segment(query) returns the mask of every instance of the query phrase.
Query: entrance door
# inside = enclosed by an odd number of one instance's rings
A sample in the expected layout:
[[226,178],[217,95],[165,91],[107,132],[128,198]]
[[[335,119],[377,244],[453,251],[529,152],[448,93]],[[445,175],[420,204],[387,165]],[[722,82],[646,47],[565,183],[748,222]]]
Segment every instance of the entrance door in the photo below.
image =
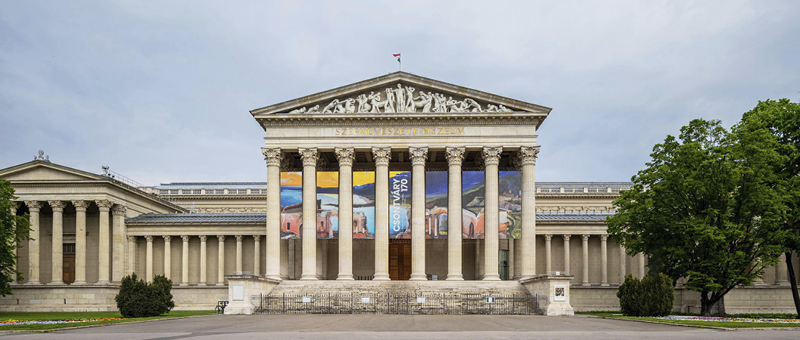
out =
[[391,280],[409,280],[411,272],[411,243],[407,240],[390,240],[389,249],[389,272]]
[[67,244],[63,244],[63,277],[64,283],[69,284],[73,283],[75,280],[75,243],[69,243]]

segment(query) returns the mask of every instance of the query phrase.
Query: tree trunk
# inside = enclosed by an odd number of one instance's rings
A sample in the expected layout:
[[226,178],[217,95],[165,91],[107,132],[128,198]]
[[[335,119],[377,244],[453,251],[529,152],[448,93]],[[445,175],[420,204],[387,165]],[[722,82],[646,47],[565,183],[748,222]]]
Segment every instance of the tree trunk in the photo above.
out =
[[800,296],[798,293],[797,279],[796,278],[792,261],[792,251],[785,253],[786,264],[788,268],[788,274],[794,303],[798,317],[800,318]]
[[711,314],[711,305],[708,296],[708,292],[701,292],[701,315],[704,316],[710,316]]

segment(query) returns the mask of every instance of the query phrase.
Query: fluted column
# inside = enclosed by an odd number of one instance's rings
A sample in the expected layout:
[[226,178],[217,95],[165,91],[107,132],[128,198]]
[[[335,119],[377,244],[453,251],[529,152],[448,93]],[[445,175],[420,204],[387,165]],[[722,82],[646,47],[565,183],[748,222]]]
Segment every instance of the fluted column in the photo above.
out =
[[582,286],[590,286],[589,279],[589,259],[588,242],[590,235],[583,234],[582,237],[582,253],[583,257],[582,268]]
[[163,235],[164,243],[164,275],[166,278],[171,280],[171,235]]
[[217,284],[219,285],[224,284],[225,264],[225,246],[224,242],[226,237],[225,235],[218,235],[218,271]]
[[786,263],[786,253],[781,254],[777,263],[775,267],[776,268],[775,283],[777,285],[786,286],[784,285],[789,285],[788,276],[788,271]]
[[112,214],[114,219],[113,228],[114,227],[112,252],[113,256],[112,269],[113,267],[112,278],[112,282],[121,282],[124,272],[125,248],[124,249],[126,232],[125,217],[127,209],[126,206],[120,205],[115,205],[112,210]]
[[[17,273],[15,273],[19,271],[19,249],[21,245],[17,242],[15,242],[15,246],[14,253],[17,257],[14,262],[14,267],[13,267],[16,272],[12,273],[12,280],[9,284],[17,284],[19,279]],[[12,218],[11,222],[12,224],[12,230],[16,230],[17,224],[16,220],[17,208],[17,204],[15,201],[11,201],[12,205],[10,209],[10,213]]]
[[620,271],[619,282],[620,284],[624,283],[626,274],[626,258],[627,256],[625,247],[621,244],[619,245],[620,251]]
[[258,276],[260,276],[260,258],[261,260],[260,251],[260,241],[261,235],[253,235],[254,241],[254,264],[253,275]]
[[129,275],[132,273],[136,272],[136,267],[137,245],[137,241],[135,236],[127,236],[128,261],[128,269],[127,274]]
[[266,270],[265,277],[278,280],[281,278],[280,273],[280,267],[281,263],[280,258],[280,217],[281,213],[280,192],[280,166],[283,156],[280,148],[261,148],[267,165],[267,211],[266,234],[265,238],[266,246]]
[[645,275],[645,258],[643,253],[639,253],[637,256],[638,260],[638,274],[640,279],[644,277]]
[[375,177],[376,175],[375,195],[376,199],[375,208],[375,262],[375,273],[373,279],[377,281],[382,281],[391,280],[388,271],[389,249],[389,188],[388,181],[389,174],[388,167],[391,157],[391,148],[387,147],[373,147],[372,151],[376,169]]
[[352,167],[354,158],[354,148],[335,148],[335,152],[339,165],[339,236],[339,271],[337,280],[353,280],[353,275],[352,271],[353,263],[352,257],[353,225]]
[[299,152],[302,158],[303,163],[302,186],[302,201],[303,221],[301,233],[302,235],[302,269],[301,280],[317,280],[316,263],[316,220],[317,216],[316,193],[316,167],[319,155],[317,148],[300,148]]
[[448,248],[448,271],[447,280],[463,280],[462,267],[462,177],[461,168],[465,152],[465,147],[448,147],[446,150],[446,156],[448,163]]
[[552,251],[551,244],[552,235],[550,234],[545,234],[545,274],[550,275],[551,275],[552,271],[552,259],[551,261],[552,256],[551,251]]
[[483,280],[488,281],[496,281],[500,280],[498,269],[499,242],[499,162],[502,151],[502,147],[484,147],[482,154],[485,166],[485,194],[484,221],[485,233],[484,237],[485,241],[485,267]]
[[601,286],[609,286],[608,281],[608,258],[607,243],[608,235],[602,234],[604,235],[600,235],[601,241]]
[[416,281],[428,280],[425,269],[425,229],[425,166],[428,150],[426,147],[410,147],[409,151],[412,162],[412,205],[411,210],[412,246],[412,272],[409,280]]
[[30,216],[29,221],[31,231],[29,234],[30,237],[28,241],[28,256],[29,262],[28,279],[26,284],[39,284],[39,271],[40,259],[39,255],[40,229],[39,216],[41,205],[41,203],[37,201],[25,201],[25,203],[28,208]]
[[236,274],[241,275],[242,273],[243,260],[242,247],[242,242],[243,236],[241,235],[235,235],[236,241]]
[[96,203],[100,211],[99,218],[99,229],[98,236],[99,240],[98,255],[98,283],[105,284],[110,282],[110,257],[111,253],[110,248],[110,216],[109,212],[113,204],[111,201],[105,200],[98,200]]
[[564,275],[570,275],[570,246],[569,242],[571,237],[571,235],[562,235],[564,243]]
[[204,286],[208,284],[207,275],[207,241],[208,235],[200,235],[199,237],[201,242],[200,247],[200,278],[199,285]]
[[188,286],[189,280],[189,242],[190,236],[186,235],[181,235],[182,243],[182,262],[181,281],[180,286]]
[[522,216],[522,228],[521,232],[522,240],[522,269],[521,278],[530,278],[536,274],[535,227],[536,227],[535,216],[536,211],[535,198],[535,165],[539,149],[538,147],[522,146],[516,155],[521,165]]
[[51,259],[51,282],[48,284],[54,284],[59,285],[64,283],[63,280],[63,210],[65,206],[65,202],[61,201],[49,201],[52,211],[52,230]]
[[145,238],[147,242],[146,245],[146,275],[145,279],[147,282],[151,282],[154,276],[153,273],[153,236],[148,234]]

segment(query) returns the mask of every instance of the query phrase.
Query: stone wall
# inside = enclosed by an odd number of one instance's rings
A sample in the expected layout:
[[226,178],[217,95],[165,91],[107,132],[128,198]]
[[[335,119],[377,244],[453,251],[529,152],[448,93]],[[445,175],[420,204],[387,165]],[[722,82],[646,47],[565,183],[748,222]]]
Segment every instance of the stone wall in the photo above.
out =
[[[113,286],[66,286],[60,287],[36,286],[15,286],[13,290],[13,294],[0,298],[0,311],[112,311],[116,310],[116,303],[114,299],[120,288]],[[219,300],[228,300],[228,289],[226,285],[216,287],[172,287],[173,299],[176,305],[175,310],[206,310],[213,309]]]

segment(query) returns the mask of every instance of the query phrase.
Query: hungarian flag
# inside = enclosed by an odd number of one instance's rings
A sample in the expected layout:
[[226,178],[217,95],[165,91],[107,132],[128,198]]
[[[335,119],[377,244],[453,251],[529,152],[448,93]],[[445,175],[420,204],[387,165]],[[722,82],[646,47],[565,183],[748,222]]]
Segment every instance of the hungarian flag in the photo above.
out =
[[401,58],[401,54],[399,53],[397,54],[393,54],[393,57],[397,57],[398,62],[400,62],[401,61],[400,56]]

